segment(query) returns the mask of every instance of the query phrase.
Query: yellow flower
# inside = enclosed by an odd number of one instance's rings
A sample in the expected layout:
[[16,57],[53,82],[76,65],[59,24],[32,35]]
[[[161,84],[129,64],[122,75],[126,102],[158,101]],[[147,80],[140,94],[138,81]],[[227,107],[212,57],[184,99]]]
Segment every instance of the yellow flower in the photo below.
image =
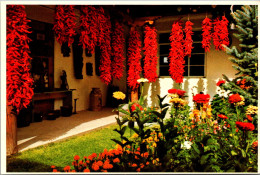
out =
[[244,103],[245,100],[244,97],[240,95],[241,99],[241,101],[236,103],[236,104],[234,105],[239,106],[245,105],[245,101]]
[[168,96],[172,98],[179,98],[178,94],[169,94]]
[[135,132],[132,136],[132,138],[137,138],[138,136],[137,132],[136,134]]
[[246,113],[247,115],[251,115],[259,113],[258,112],[258,107],[257,106],[249,105],[247,108]]
[[117,91],[113,93],[113,97],[119,100],[120,99],[124,100],[126,96],[123,92],[119,91]]
[[201,118],[204,119],[206,118],[206,113],[207,112],[203,111]]
[[190,113],[189,119],[193,119],[194,118],[194,114],[192,113]]

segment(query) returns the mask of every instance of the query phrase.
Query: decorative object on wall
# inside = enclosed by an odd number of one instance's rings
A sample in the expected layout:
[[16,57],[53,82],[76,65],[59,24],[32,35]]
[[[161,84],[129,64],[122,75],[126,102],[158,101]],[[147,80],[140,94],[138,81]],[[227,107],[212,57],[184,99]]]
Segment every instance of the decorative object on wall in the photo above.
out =
[[202,37],[202,48],[204,48],[206,53],[207,52],[208,52],[210,48],[211,40],[211,36],[212,38],[211,33],[212,25],[211,18],[210,20],[207,16],[202,22],[202,32],[203,30]]
[[93,76],[93,64],[91,63],[86,63],[86,74],[90,76]]
[[184,58],[184,50],[183,45],[184,41],[184,37],[182,29],[182,27],[179,21],[175,22],[174,22],[172,26],[172,32],[170,38],[170,43],[171,41],[170,47],[171,45],[169,56],[169,72],[171,76],[172,79],[177,83],[181,83],[183,82],[184,66],[185,61]]
[[7,8],[7,37],[6,35],[7,43],[6,41],[7,47],[7,51],[6,55],[7,61],[7,105],[11,105],[11,106],[15,107],[17,114],[23,108],[29,105],[33,95],[33,90],[32,88],[33,84],[33,80],[30,75],[30,62],[31,58],[29,55],[30,52],[28,44],[30,40],[28,36],[27,37],[29,27],[27,23],[31,21],[26,18],[25,7],[22,5],[8,5]]
[[140,74],[142,70],[140,61],[141,57],[141,41],[139,32],[135,29],[134,29],[130,31],[130,34],[128,42],[128,51],[127,49],[128,65],[129,67],[127,81],[128,85],[132,90],[136,90],[139,86],[139,84],[136,80],[140,79]]
[[76,29],[76,21],[75,23],[76,17],[74,11],[74,5],[56,5],[55,12],[55,20],[53,29],[56,36],[57,41],[62,45],[61,50],[63,54],[64,57],[68,57],[70,52],[70,45],[74,42],[74,38],[73,38],[76,34],[75,27]]
[[225,16],[222,16],[222,18],[220,21],[218,17],[214,22],[214,31],[212,35],[214,45],[216,50],[224,50],[224,46],[223,48],[222,44],[228,46],[229,44],[229,39],[228,34],[229,36],[228,29],[228,24],[229,22]]
[[98,18],[96,17],[98,16],[96,11],[95,7],[88,5],[83,5],[85,6],[81,6],[80,26],[80,42],[85,50],[86,56],[92,56],[92,55],[94,52],[95,47],[97,43],[98,28],[97,23]]
[[97,19],[96,23],[97,23],[98,34],[97,37],[97,46],[101,46],[102,41],[104,37],[104,30],[103,28],[106,22],[105,13],[105,12],[102,6],[101,6],[96,9]]
[[61,85],[61,89],[64,90],[68,90],[69,88],[69,84],[68,86],[66,71],[64,70],[62,70],[62,75],[60,77],[62,82]]
[[72,46],[73,50],[73,58],[74,74],[76,79],[83,79],[82,71],[83,65],[83,50],[82,46],[79,45],[79,37],[80,37],[78,33],[74,38],[74,42]]
[[144,49],[143,47],[144,53],[144,77],[148,79],[150,83],[151,82],[155,82],[158,76],[157,73],[157,59],[158,61],[157,52],[158,47],[157,38],[157,31],[154,26],[146,25],[145,24],[144,37]]
[[185,48],[184,52],[185,56],[191,57],[191,53],[193,48],[192,43],[193,45],[192,34],[193,36],[192,27],[194,24],[190,21],[188,20],[185,24],[185,30],[184,28],[185,33],[185,37],[186,35],[184,42],[184,50]]
[[111,73],[111,24],[110,17],[108,14],[103,18],[107,21],[104,23],[102,28],[104,33],[104,36],[101,42],[100,51],[101,55],[100,56],[100,67],[99,65],[100,77],[101,81],[108,85],[111,81],[112,78]]
[[112,49],[112,55],[111,55],[113,59],[112,60],[111,66],[112,70],[112,74],[113,78],[120,80],[123,76],[124,66],[124,59],[125,61],[124,52],[124,45],[125,41],[124,36],[124,32],[123,25],[117,21],[116,21],[114,25],[114,29],[112,33],[112,45],[111,43]]

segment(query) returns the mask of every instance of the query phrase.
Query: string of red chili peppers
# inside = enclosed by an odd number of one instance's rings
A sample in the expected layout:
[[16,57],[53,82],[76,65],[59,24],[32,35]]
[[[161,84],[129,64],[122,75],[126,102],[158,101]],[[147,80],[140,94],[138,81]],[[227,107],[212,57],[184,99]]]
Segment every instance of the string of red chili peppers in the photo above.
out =
[[127,52],[128,62],[129,67],[127,81],[128,85],[132,90],[136,90],[139,86],[139,84],[136,80],[140,79],[140,74],[142,70],[140,61],[141,57],[141,41],[139,32],[135,30],[131,31],[130,30],[130,34],[128,42],[128,48]]
[[31,32],[28,31],[29,27],[27,23],[31,21],[26,18],[25,7],[22,5],[8,5],[7,8],[7,56],[7,101],[7,105],[11,105],[16,108],[17,114],[22,108],[26,108],[29,105],[33,95],[33,80],[30,76],[30,69],[29,69],[31,57],[29,55],[30,52],[28,43],[30,40],[27,34]]
[[157,31],[155,28],[148,25],[145,26],[144,35],[144,49],[143,47],[145,57],[144,58],[144,77],[148,79],[150,83],[151,82],[155,82],[158,76],[156,72],[157,72],[157,59],[158,61],[157,52]]
[[76,29],[76,21],[75,23],[76,17],[74,11],[74,5],[57,5],[55,9],[55,14],[54,18],[55,20],[53,29],[56,36],[57,42],[61,44],[61,45],[67,42],[68,44],[68,48],[74,41],[74,37],[76,34],[75,27]]
[[125,43],[124,34],[124,30],[123,25],[118,22],[115,22],[114,29],[112,35],[112,45],[111,43],[112,49],[112,55],[113,59],[111,64],[112,70],[112,76],[116,79],[120,80],[122,78],[124,69],[124,59],[125,61],[124,52],[124,41]]

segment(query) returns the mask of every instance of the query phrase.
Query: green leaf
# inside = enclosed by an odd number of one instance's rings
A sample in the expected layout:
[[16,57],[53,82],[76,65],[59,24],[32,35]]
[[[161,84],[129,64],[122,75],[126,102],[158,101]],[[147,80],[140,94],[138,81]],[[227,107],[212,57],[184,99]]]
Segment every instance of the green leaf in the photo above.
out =
[[211,155],[213,155],[213,153],[208,153],[210,154],[203,155],[201,156],[200,163],[201,164],[203,165],[207,163],[208,157]]
[[233,149],[231,152],[232,156],[238,155]]
[[200,154],[200,151],[197,144],[195,143],[193,144],[192,145],[193,150],[194,149],[197,154]]
[[123,109],[119,109],[118,111],[124,114],[129,115],[130,115],[130,113]]
[[245,158],[246,156],[246,154],[244,150],[242,149],[241,148],[242,157]]

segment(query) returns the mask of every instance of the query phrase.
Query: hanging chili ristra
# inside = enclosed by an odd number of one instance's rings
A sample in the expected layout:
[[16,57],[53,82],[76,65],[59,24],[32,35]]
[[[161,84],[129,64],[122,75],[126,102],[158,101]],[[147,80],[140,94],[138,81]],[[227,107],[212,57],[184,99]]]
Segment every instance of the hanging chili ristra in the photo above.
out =
[[112,38],[112,55],[113,59],[111,64],[112,70],[112,76],[116,79],[120,80],[122,78],[124,69],[124,59],[125,61],[124,52],[124,45],[125,41],[124,36],[124,32],[123,25],[118,22],[115,22],[114,31],[113,29]]
[[222,20],[218,20],[220,19],[218,17],[214,22],[214,33],[212,34],[213,40],[214,45],[216,50],[224,50],[224,46],[223,48],[222,44],[227,46],[229,45],[229,41],[228,34],[229,36],[228,29],[228,22],[229,22],[225,16],[222,16]]
[[169,67],[169,72],[171,76],[172,79],[175,80],[176,83],[181,83],[183,82],[184,66],[185,61],[184,58],[184,52],[183,43],[184,43],[182,27],[179,22],[174,22],[172,26],[172,30],[171,34],[170,39],[171,44],[169,45],[171,46],[169,56],[169,62],[170,60]]
[[131,31],[130,30],[130,34],[128,42],[128,49],[127,53],[129,69],[128,71],[128,75],[127,79],[128,85],[132,90],[136,90],[139,86],[139,83],[136,81],[141,78],[140,77],[141,70],[142,70],[140,61],[141,57],[141,41],[139,32],[135,30]]
[[74,37],[76,34],[75,27],[76,29],[76,23],[75,21],[76,19],[74,11],[74,5],[57,5],[55,9],[55,20],[53,29],[57,40],[61,45],[66,43],[68,44],[68,48],[74,41]]
[[145,26],[144,35],[144,49],[143,47],[144,53],[144,77],[148,79],[150,83],[151,82],[155,82],[158,76],[156,72],[157,72],[157,59],[158,61],[157,52],[157,32],[155,28],[148,25]]
[[83,46],[83,48],[88,50],[89,53],[93,54],[95,49],[95,47],[97,44],[97,36],[99,31],[98,30],[97,22],[98,20],[97,16],[98,16],[96,9],[93,6],[87,5],[81,7],[80,26],[80,42]]
[[202,32],[203,30],[202,37],[202,48],[206,49],[205,50],[205,52],[209,51],[210,47],[211,36],[211,31],[212,27],[211,18],[210,20],[207,16],[202,22]]
[[194,25],[191,21],[187,21],[185,24],[185,29],[184,29],[186,37],[185,36],[184,45],[184,50],[185,48],[184,52],[185,56],[191,57],[191,53],[193,48],[192,43],[193,45],[192,34],[193,36],[192,27]]
[[7,41],[7,51],[6,55],[7,67],[7,91],[6,89],[7,95],[7,105],[11,105],[16,108],[17,114],[22,108],[26,108],[29,105],[33,95],[33,80],[30,76],[30,62],[31,58],[29,55],[30,52],[28,44],[30,40],[28,36],[29,30],[28,22],[31,22],[26,18],[25,7],[22,5],[7,5],[7,33],[6,37]]

